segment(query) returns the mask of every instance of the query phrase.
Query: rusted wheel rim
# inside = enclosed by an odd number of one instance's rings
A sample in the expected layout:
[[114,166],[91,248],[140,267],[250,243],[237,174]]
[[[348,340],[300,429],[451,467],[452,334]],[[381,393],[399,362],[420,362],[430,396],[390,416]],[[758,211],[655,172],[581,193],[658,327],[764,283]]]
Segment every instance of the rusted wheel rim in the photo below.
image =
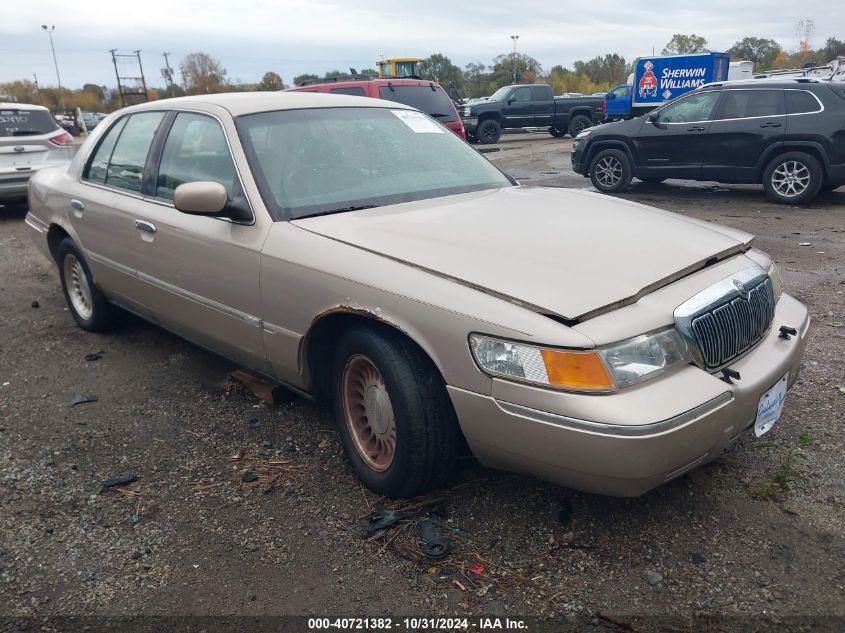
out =
[[391,465],[395,455],[396,431],[394,412],[384,380],[374,363],[364,355],[355,355],[348,360],[342,377],[342,394],[346,424],[358,454],[370,469],[380,472],[387,470]]

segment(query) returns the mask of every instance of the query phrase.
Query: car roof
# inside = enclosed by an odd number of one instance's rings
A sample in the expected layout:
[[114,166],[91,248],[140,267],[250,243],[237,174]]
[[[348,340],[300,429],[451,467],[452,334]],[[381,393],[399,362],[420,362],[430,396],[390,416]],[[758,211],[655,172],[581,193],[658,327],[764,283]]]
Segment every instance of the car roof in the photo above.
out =
[[0,109],[17,109],[36,110],[40,110],[49,112],[48,108],[39,105],[22,103],[10,102],[0,102]]
[[825,85],[825,82],[803,78],[787,79],[775,79],[762,78],[758,79],[747,79],[715,82],[701,86],[701,89],[715,88],[726,89],[806,89],[821,85]]
[[174,109],[184,109],[196,106],[217,106],[228,110],[232,116],[279,110],[296,109],[347,107],[381,107],[395,109],[414,109],[401,103],[363,97],[313,92],[276,91],[274,92],[251,92],[225,93],[191,96],[159,100],[133,106],[126,109],[132,111]]
[[334,88],[359,87],[367,85],[386,86],[390,85],[399,86],[427,86],[432,84],[439,86],[437,82],[432,80],[408,78],[403,78],[399,79],[395,78],[373,78],[371,79],[354,79],[339,81],[329,81],[317,83],[312,83],[288,89],[284,92],[300,92],[315,88]]

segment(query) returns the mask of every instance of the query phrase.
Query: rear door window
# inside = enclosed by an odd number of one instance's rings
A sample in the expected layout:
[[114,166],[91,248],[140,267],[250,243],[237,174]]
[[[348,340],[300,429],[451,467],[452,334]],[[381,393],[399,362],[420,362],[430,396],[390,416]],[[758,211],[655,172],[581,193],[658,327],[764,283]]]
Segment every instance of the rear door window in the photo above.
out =
[[237,174],[227,142],[220,124],[211,117],[192,113],[179,113],[170,129],[164,146],[156,183],[156,197],[173,200],[175,189],[181,184],[200,181],[211,181],[221,183],[225,188],[231,200],[233,196]]
[[785,111],[783,90],[725,90],[723,93],[722,102],[720,107],[721,111],[717,119],[734,119],[783,115]]
[[88,166],[85,179],[89,181],[101,184],[105,184],[106,176],[109,163],[115,145],[126,122],[129,117],[123,117],[116,122],[106,134],[97,148]]
[[342,94],[356,96],[365,96],[365,90],[361,87],[343,87],[341,88],[334,88],[329,91],[333,94]]
[[433,84],[414,86],[403,85],[383,86],[379,87],[379,97],[382,99],[402,103],[416,108],[443,122],[457,120],[457,113],[450,99],[442,89]]
[[822,107],[816,97],[810,92],[803,90],[785,90],[786,106],[786,110],[788,114],[800,114],[817,112],[821,111]]
[[31,136],[47,134],[56,131],[59,127],[52,115],[46,110],[31,110],[12,108],[10,109],[0,109],[0,137],[12,137]]
[[164,116],[164,112],[143,112],[130,116],[121,133],[114,148],[107,169],[105,183],[107,185],[134,192],[140,192],[145,164],[153,138]]

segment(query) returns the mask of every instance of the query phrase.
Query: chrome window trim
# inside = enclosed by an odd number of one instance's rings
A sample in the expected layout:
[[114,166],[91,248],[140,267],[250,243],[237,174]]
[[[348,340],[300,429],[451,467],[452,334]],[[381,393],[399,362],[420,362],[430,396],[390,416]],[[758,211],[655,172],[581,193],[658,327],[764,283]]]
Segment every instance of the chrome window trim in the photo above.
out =
[[[816,101],[819,105],[820,109],[812,112],[794,113],[787,113],[776,115],[763,115],[751,117],[747,117],[693,121],[682,123],[661,123],[661,125],[687,125],[697,123],[713,123],[731,121],[742,121],[771,118],[777,118],[785,116],[801,116],[821,113],[825,111],[824,105],[818,97],[811,91],[805,89],[795,88],[771,88],[770,90],[777,90],[801,92],[806,92],[813,96]],[[701,92],[722,92],[746,90],[750,91],[753,89],[747,88],[732,87],[734,88],[726,88],[722,90],[710,90]],[[758,91],[762,89],[755,89]]]
[[725,391],[712,399],[676,416],[657,422],[638,425],[622,425],[589,421],[551,413],[525,406],[505,401],[493,399],[497,406],[507,413],[527,418],[543,423],[578,431],[610,436],[633,437],[649,436],[671,431],[712,413],[733,401],[733,394],[729,391]]
[[796,88],[785,88],[784,91],[803,92],[810,93],[819,105],[820,109],[815,111],[809,112],[793,113],[791,114],[787,113],[787,116],[801,116],[808,115],[817,114],[821,113],[825,111],[825,107],[823,103],[816,94],[809,90]]
[[[209,116],[216,120],[222,129],[237,176],[251,215],[251,221],[239,221],[223,217],[209,217],[212,219],[251,227],[256,221],[256,215],[253,204],[245,187],[243,177],[233,154],[233,150],[230,138],[221,118],[215,114],[196,109],[172,108],[165,108],[161,110],[152,109],[136,111],[120,117],[113,123],[109,130],[123,118],[136,113],[149,112],[173,112],[177,115],[182,112]],[[127,190],[83,179],[82,175],[85,171],[93,152],[99,147],[99,142],[86,156],[81,169],[76,180],[80,184],[99,188],[111,192],[167,207],[175,210],[175,205],[165,199],[141,195]]]

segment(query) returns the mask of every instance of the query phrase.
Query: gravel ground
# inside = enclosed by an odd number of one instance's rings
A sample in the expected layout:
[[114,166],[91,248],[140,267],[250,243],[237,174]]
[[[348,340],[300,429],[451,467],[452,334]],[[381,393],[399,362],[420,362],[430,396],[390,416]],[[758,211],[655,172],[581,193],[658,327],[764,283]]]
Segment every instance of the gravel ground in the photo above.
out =
[[[0,617],[26,630],[37,630],[36,619],[67,615],[151,616],[309,614],[454,616],[468,614],[551,616],[580,630],[654,630],[674,617],[672,630],[696,630],[689,618],[708,617],[752,631],[748,618],[760,618],[760,627],[807,623],[807,617],[838,616],[839,620],[815,620],[814,627],[845,630],[845,487],[842,428],[845,417],[845,328],[832,325],[845,320],[845,189],[823,196],[804,209],[770,205],[758,188],[675,182],[661,185],[635,184],[623,197],[758,234],[760,246],[779,262],[787,290],[809,306],[813,320],[801,379],[789,395],[782,419],[765,438],[742,437],[720,460],[639,498],[623,500],[572,492],[539,481],[484,469],[469,457],[463,460],[450,490],[407,502],[419,506],[412,521],[370,541],[360,535],[371,505],[379,500],[352,478],[326,406],[295,398],[272,408],[224,381],[233,366],[155,327],[128,316],[118,333],[91,335],[77,328],[66,310],[55,270],[32,246],[20,207],[0,207]],[[568,169],[570,141],[523,133],[509,136],[487,156],[527,185],[588,187],[590,183]],[[418,557],[418,519],[432,516],[452,543],[452,555],[438,564]],[[101,480],[124,474],[138,477],[132,484],[104,490]],[[70,407],[76,394],[97,395],[98,401]],[[252,484],[242,481],[247,470],[259,476]]]

